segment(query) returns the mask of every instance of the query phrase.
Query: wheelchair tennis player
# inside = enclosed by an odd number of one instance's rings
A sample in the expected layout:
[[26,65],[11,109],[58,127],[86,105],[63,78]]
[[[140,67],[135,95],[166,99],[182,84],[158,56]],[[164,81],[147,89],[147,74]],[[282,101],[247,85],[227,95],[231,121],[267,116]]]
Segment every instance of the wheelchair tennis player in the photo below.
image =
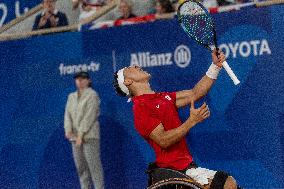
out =
[[[195,108],[194,102],[206,95],[215,82],[222,67],[222,62],[226,61],[224,53],[220,51],[220,55],[216,57],[216,49],[212,54],[213,62],[203,78],[197,83],[193,89],[175,92],[161,92],[157,93],[152,90],[149,83],[151,75],[144,71],[139,66],[131,66],[120,70],[114,74],[114,86],[118,95],[123,96],[127,96],[131,98],[133,102],[133,107],[135,127],[138,132],[150,145],[154,150],[156,157],[156,162],[150,167],[159,168],[165,168],[177,171],[185,174],[206,189],[238,189],[235,179],[227,173],[220,171],[215,171],[199,167],[194,162],[192,156],[189,151],[185,138],[190,129],[206,119],[210,116],[210,111],[205,102],[200,108]],[[182,124],[177,109],[188,105],[191,105],[189,118]]]

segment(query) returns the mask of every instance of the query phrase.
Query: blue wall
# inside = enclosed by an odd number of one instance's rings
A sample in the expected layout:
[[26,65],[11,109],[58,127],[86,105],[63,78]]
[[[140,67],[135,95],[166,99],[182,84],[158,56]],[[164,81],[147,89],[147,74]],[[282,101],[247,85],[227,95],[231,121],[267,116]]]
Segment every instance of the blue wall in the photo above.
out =
[[[131,110],[131,104],[116,96],[112,88],[112,76],[114,70],[135,63],[146,65],[147,61],[138,61],[139,53],[147,53],[154,58],[158,56],[166,56],[172,58],[161,62],[169,65],[145,67],[153,76],[151,84],[156,91],[172,91],[191,88],[203,76],[211,62],[210,53],[190,40],[179,26],[176,20],[165,20],[151,23],[78,33],[65,33],[56,35],[36,37],[28,39],[0,43],[0,62],[0,105],[0,184],[1,188],[80,188],[72,157],[70,144],[64,139],[63,116],[67,95],[75,89],[72,78],[73,68],[85,65],[92,74],[94,85],[102,100],[101,131],[102,158],[107,189],[134,188],[140,189],[146,186],[146,176],[144,172],[148,162],[154,161],[154,154],[143,139],[137,134],[133,126],[133,116]],[[252,9],[216,15],[220,47],[227,53],[229,63],[241,80],[240,86],[234,86],[224,70],[209,94],[199,102],[207,101],[212,111],[211,118],[193,129],[187,138],[195,161],[201,166],[230,172],[245,188],[284,188],[284,160],[283,155],[284,123],[284,75],[283,28],[284,6],[275,6],[266,8]],[[181,60],[177,54],[182,50],[189,53],[182,45],[188,47],[191,53],[190,59]],[[180,111],[180,115],[184,120],[188,115],[188,107]]]

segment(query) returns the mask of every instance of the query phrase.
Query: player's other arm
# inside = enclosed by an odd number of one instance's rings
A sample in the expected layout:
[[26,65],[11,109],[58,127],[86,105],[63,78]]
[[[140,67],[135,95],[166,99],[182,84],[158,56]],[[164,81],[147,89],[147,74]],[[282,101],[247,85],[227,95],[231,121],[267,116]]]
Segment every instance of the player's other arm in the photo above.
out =
[[167,131],[166,132],[161,122],[150,134],[149,137],[162,148],[167,148],[176,143],[180,141],[189,131],[192,127],[206,119],[210,116],[210,112],[208,107],[205,102],[200,108],[196,109],[194,107],[194,103],[192,100],[191,105],[190,112],[190,116],[180,127],[170,130]]
[[[176,94],[176,106],[179,108],[187,105],[190,104],[191,101],[196,101],[198,100],[207,94],[213,85],[216,79],[215,78],[213,79],[207,76],[209,74],[206,74],[194,87],[193,89],[189,90],[178,91]],[[220,55],[217,57],[216,53],[216,49],[215,49],[212,54],[212,59],[215,66],[216,64],[219,68],[219,70],[222,66],[222,64],[225,60],[225,56],[223,52],[219,51]],[[215,69],[210,67],[210,69]]]

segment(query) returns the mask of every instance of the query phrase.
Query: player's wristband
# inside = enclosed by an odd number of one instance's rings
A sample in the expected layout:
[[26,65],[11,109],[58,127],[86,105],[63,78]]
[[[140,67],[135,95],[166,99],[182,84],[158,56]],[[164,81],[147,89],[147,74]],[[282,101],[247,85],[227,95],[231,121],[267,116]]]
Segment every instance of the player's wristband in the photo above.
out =
[[209,68],[207,72],[206,73],[207,76],[212,79],[216,80],[221,69],[221,68],[216,65],[213,63],[212,63]]

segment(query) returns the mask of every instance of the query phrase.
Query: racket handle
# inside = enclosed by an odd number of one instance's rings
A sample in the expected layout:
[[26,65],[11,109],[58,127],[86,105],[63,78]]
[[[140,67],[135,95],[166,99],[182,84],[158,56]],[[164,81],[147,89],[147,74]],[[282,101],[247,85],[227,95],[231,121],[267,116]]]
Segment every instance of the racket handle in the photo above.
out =
[[223,65],[224,68],[232,80],[235,85],[238,85],[240,82],[236,75],[235,75],[233,71],[226,61],[224,61],[222,65]]

